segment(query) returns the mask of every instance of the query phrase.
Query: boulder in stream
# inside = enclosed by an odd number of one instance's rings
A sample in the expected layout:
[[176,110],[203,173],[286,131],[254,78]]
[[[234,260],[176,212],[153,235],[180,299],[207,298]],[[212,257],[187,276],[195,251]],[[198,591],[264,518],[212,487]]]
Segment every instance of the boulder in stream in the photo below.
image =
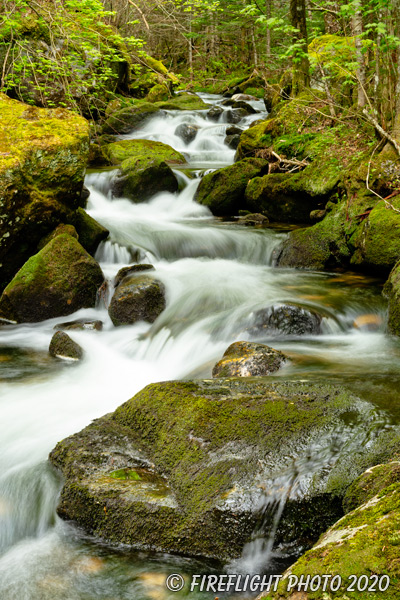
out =
[[129,158],[123,161],[117,176],[113,181],[112,188],[113,197],[122,197],[127,198],[135,202],[142,202],[163,191],[172,193],[178,191],[178,182],[170,166],[163,160],[156,157],[139,156]]
[[163,284],[152,277],[145,275],[128,275],[122,279],[115,291],[109,307],[109,314],[112,321],[115,326],[133,324],[141,320],[153,323],[165,308],[166,304],[165,295],[165,289]]
[[61,331],[57,331],[53,336],[49,347],[49,351],[50,355],[56,358],[73,361],[77,361],[82,359],[83,355],[83,351],[80,345],[73,341],[65,332]]
[[83,331],[87,330],[94,331],[101,331],[103,328],[103,322],[99,320],[92,320],[83,318],[72,321],[60,323],[55,326],[54,329],[59,330],[65,331],[72,330],[79,330]]
[[98,263],[84,249],[75,238],[67,234],[63,234],[54,238],[41,250],[27,261],[5,289],[0,299],[0,313],[3,317],[20,322],[35,322],[47,319],[70,314],[81,308],[95,307],[98,290],[105,279]]
[[390,333],[400,336],[400,260],[392,270],[386,283],[384,289],[384,295],[389,299],[389,305],[388,328]]
[[75,227],[79,236],[79,242],[88,253],[94,256],[100,243],[108,238],[109,234],[109,230],[99,223],[82,208],[78,208],[75,217]]
[[245,192],[249,180],[262,174],[268,170],[268,162],[262,159],[251,158],[246,159],[227,167],[222,168],[204,176],[201,180],[195,195],[195,200],[201,204],[206,206],[216,215],[220,216],[233,215],[237,214],[240,209],[246,209]]
[[215,364],[212,373],[213,378],[228,377],[235,377],[264,376],[269,375],[277,371],[283,366],[287,359],[283,353],[266,345],[252,342],[235,342],[228,347],[220,361]]
[[[60,442],[50,454],[50,460],[65,476],[57,512],[63,518],[75,522],[87,532],[112,543],[225,560],[239,556],[264,511],[272,520],[264,523],[266,532],[271,528],[274,514],[263,510],[277,491],[287,499],[278,528],[276,542],[286,541],[312,545],[314,539],[342,514],[341,501],[333,484],[327,491],[326,476],[336,459],[351,465],[353,452],[361,451],[368,435],[366,424],[375,414],[371,406],[339,387],[301,382],[272,382],[243,378],[189,381],[171,381],[149,385],[113,413],[96,420],[82,431]],[[318,458],[310,471],[310,452],[314,444],[318,449]],[[340,489],[350,483],[344,474],[340,481]],[[335,456],[327,450],[335,442]]]
[[260,335],[264,333],[273,334],[295,336],[310,335],[317,335],[321,333],[322,315],[316,312],[298,305],[286,303],[288,304],[278,305],[255,311],[250,318],[251,324],[247,327],[247,331],[252,335]]
[[103,154],[110,164],[117,165],[130,158],[145,157],[149,159],[155,158],[164,161],[169,164],[185,164],[186,160],[184,156],[167,144],[150,140],[121,140],[107,145],[103,147]]
[[177,136],[181,138],[184,142],[188,144],[194,140],[198,133],[199,127],[195,125],[186,123],[181,123],[176,129],[174,133]]
[[141,263],[143,264],[137,264],[124,267],[120,269],[115,277],[114,284],[115,289],[126,276],[141,272],[148,271],[152,271],[156,269],[153,265],[149,264]]
[[223,108],[219,106],[213,106],[207,113],[207,118],[212,121],[218,122],[221,116],[224,112]]

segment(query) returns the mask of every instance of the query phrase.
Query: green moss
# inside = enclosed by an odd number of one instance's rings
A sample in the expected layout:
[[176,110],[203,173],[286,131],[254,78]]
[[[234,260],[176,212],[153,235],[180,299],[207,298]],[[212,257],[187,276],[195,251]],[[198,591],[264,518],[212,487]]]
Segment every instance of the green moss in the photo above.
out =
[[164,101],[168,100],[170,94],[168,89],[166,85],[161,84],[157,84],[152,87],[146,97],[146,101],[151,103]]
[[92,255],[94,255],[101,241],[104,241],[109,236],[109,231],[94,219],[81,207],[76,211],[75,218],[75,226],[79,237],[79,241],[83,248]]
[[168,163],[179,164],[184,164],[186,160],[183,155],[175,150],[169,145],[149,140],[122,140],[102,147],[103,153],[107,160],[112,164],[117,165],[130,158],[146,157],[149,159],[154,158],[162,160]]
[[232,215],[237,214],[240,209],[246,209],[245,192],[249,180],[265,172],[268,167],[267,161],[261,159],[249,158],[241,161],[231,166],[220,169],[203,177],[196,192],[195,199],[199,203],[209,207],[213,214],[220,215]]
[[204,110],[208,109],[211,105],[205,103],[200,97],[194,94],[184,93],[180,93],[175,96],[171,98],[166,102],[157,102],[156,105],[158,108],[168,110]]
[[114,113],[104,122],[102,130],[104,134],[123,134],[128,133],[142,124],[159,110],[158,106],[155,105],[148,102],[136,102],[135,104],[121,109]]
[[[348,410],[358,411],[359,401],[343,390],[330,386],[299,383],[281,383],[232,378],[228,379],[181,382],[177,381],[153,384],[147,387],[113,413],[95,422],[80,433],[61,442],[51,454],[51,461],[63,471],[66,481],[59,508],[61,516],[74,519],[84,527],[112,541],[134,543],[155,543],[150,524],[154,520],[158,537],[158,547],[190,554],[223,557],[239,555],[255,524],[257,515],[246,509],[229,508],[239,489],[249,489],[260,476],[260,460],[279,461],[319,436],[321,431],[334,430]],[[150,510],[125,493],[117,493],[114,485],[98,487],[98,478],[120,469],[138,470],[139,462],[154,463],[155,473],[163,474],[175,498],[174,508],[161,523],[160,506]],[[299,507],[290,506],[283,522],[289,527],[291,539],[308,530],[315,510],[314,499],[310,498]],[[325,506],[322,514],[329,519],[337,502],[336,498],[316,494],[315,502]],[[140,531],[136,530],[139,516],[144,528]],[[108,517],[106,522],[102,508],[105,504]]]

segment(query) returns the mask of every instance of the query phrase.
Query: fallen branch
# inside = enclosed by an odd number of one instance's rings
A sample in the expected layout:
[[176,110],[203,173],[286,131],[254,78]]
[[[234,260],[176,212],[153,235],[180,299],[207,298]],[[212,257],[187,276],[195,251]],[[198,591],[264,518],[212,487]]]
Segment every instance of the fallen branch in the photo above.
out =
[[362,112],[367,119],[375,128],[378,132],[392,144],[399,156],[400,156],[400,146],[398,142],[387,132],[382,128],[374,117],[364,108]]
[[288,172],[290,173],[306,167],[310,164],[306,159],[300,161],[296,159],[288,159],[284,158],[279,155],[271,148],[260,149],[256,154],[256,157],[265,159],[269,161],[269,168],[268,173],[277,171],[282,172]]
[[144,15],[144,14],[138,5],[132,0],[128,0],[129,3],[135,7],[141,16],[144,23],[148,31],[149,30],[150,30],[149,24],[148,23]]

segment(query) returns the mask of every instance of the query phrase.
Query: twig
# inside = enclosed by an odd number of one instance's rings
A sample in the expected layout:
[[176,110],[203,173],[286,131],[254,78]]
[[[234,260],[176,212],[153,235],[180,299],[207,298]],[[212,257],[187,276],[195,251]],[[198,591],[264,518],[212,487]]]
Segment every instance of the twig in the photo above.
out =
[[398,142],[387,132],[382,128],[374,117],[364,108],[362,112],[367,119],[376,129],[376,130],[392,144],[399,156],[400,156],[400,146]]
[[132,0],[128,0],[129,3],[135,7],[141,16],[144,23],[148,31],[149,30],[150,30],[149,24],[148,23],[144,15],[144,14],[138,5]]

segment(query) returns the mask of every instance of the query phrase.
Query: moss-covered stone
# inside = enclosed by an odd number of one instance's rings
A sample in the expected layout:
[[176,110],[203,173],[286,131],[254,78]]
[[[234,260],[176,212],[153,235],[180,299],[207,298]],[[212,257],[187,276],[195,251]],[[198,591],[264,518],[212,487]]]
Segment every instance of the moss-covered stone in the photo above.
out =
[[109,235],[109,231],[89,215],[81,206],[76,212],[75,217],[75,227],[78,233],[80,243],[89,254],[94,255],[100,243],[106,239]]
[[22,265],[35,251],[39,241],[61,223],[69,223],[73,221],[74,210],[80,205],[83,180],[89,148],[89,131],[88,124],[83,118],[64,109],[42,109],[26,105],[0,94],[0,290],[4,287]]
[[104,122],[102,130],[104,134],[123,134],[131,132],[140,125],[142,125],[152,116],[159,111],[159,107],[147,102],[140,102],[124,108],[114,113]]
[[132,324],[138,321],[143,320],[151,323],[154,322],[164,309],[166,304],[165,297],[165,289],[162,283],[152,277],[145,275],[127,275],[121,281],[115,291],[109,306],[109,314],[114,325],[116,326]]
[[172,170],[166,162],[160,158],[145,156],[138,156],[129,158],[123,161],[117,177],[113,182],[112,190],[114,197],[124,197],[136,202],[142,202],[150,198],[160,192],[166,191],[172,193],[178,191],[178,182]]
[[307,169],[300,173],[290,175],[281,173],[273,173],[252,179],[247,186],[245,196],[247,204],[250,210],[265,212],[270,220],[288,223],[311,223],[310,213],[315,210],[323,208],[333,189],[326,185],[319,187],[314,179],[307,175]]
[[[330,435],[341,445],[338,430],[348,429],[346,439],[358,440],[357,414],[361,423],[368,413],[367,406],[342,389],[326,385],[314,385],[302,382],[282,383],[242,378],[180,382],[176,381],[149,385],[112,414],[96,421],[81,432],[59,443],[50,456],[52,463],[63,471],[65,481],[58,508],[59,515],[76,522],[90,533],[116,543],[125,543],[190,554],[226,558],[238,556],[259,518],[257,510],[263,494],[263,481],[268,488],[280,473],[287,457],[306,452],[309,444]],[[338,514],[338,503],[334,493],[326,495],[321,487],[314,486],[311,495],[288,501],[281,521],[279,538],[310,540],[328,522],[333,522]],[[124,469],[137,471],[141,468],[148,468],[156,478],[164,480],[163,493],[144,489],[139,480],[127,478],[115,479],[111,474]],[[349,411],[354,411],[353,425],[349,424]]]
[[286,573],[276,594],[261,594],[259,599],[278,600],[300,598],[295,586],[288,591],[289,576],[303,577],[319,575],[341,576],[342,585],[333,593],[329,588],[324,592],[322,584],[316,591],[303,592],[301,596],[302,600],[338,600],[374,598],[385,600],[396,600],[400,598],[400,569],[399,554],[400,536],[399,532],[400,520],[400,473],[398,461],[381,465],[371,468],[352,484],[346,498],[347,508],[352,510],[325,533],[314,547],[303,555]]
[[95,307],[97,292],[104,279],[102,272],[98,264],[83,248],[76,239],[65,233],[56,237],[41,250],[27,261],[5,289],[0,299],[0,314],[6,318],[19,322],[36,322],[51,318],[70,314],[81,308]]
[[196,201],[208,207],[216,215],[236,215],[240,209],[246,209],[245,191],[250,179],[263,174],[268,168],[267,160],[250,158],[241,161],[231,166],[220,169],[203,177],[197,190],[195,196]]
[[53,336],[49,348],[49,354],[55,358],[60,358],[60,359],[76,361],[82,359],[83,355],[83,351],[81,347],[68,336],[69,335],[62,331],[57,331]]
[[103,153],[106,158],[111,164],[118,165],[130,158],[141,156],[160,159],[168,163],[175,164],[182,164],[186,163],[185,157],[170,146],[162,143],[150,140],[123,140],[106,145],[103,149]]
[[159,109],[170,110],[205,110],[211,107],[210,105],[204,102],[200,97],[195,94],[184,93],[180,93],[166,101],[161,102],[157,102],[156,105]]
[[235,342],[228,347],[224,354],[222,359],[214,366],[212,373],[212,377],[235,377],[262,376],[269,375],[279,370],[288,358],[281,352],[266,345],[252,342]]
[[169,91],[167,86],[163,84],[157,84],[152,87],[146,97],[146,101],[150,103],[160,102],[168,100],[170,95]]
[[79,236],[74,226],[72,225],[60,224],[49,234],[42,239],[39,243],[37,249],[40,250],[46,246],[50,241],[59,235],[67,234],[73,237],[78,240]]
[[388,316],[388,328],[390,333],[400,336],[400,260],[395,266],[391,272],[384,288],[384,295],[389,299]]
[[270,145],[271,145],[273,139],[278,133],[278,127],[276,119],[270,119],[250,127],[241,134],[239,145],[234,159],[237,161],[247,157],[254,157],[257,151]]

